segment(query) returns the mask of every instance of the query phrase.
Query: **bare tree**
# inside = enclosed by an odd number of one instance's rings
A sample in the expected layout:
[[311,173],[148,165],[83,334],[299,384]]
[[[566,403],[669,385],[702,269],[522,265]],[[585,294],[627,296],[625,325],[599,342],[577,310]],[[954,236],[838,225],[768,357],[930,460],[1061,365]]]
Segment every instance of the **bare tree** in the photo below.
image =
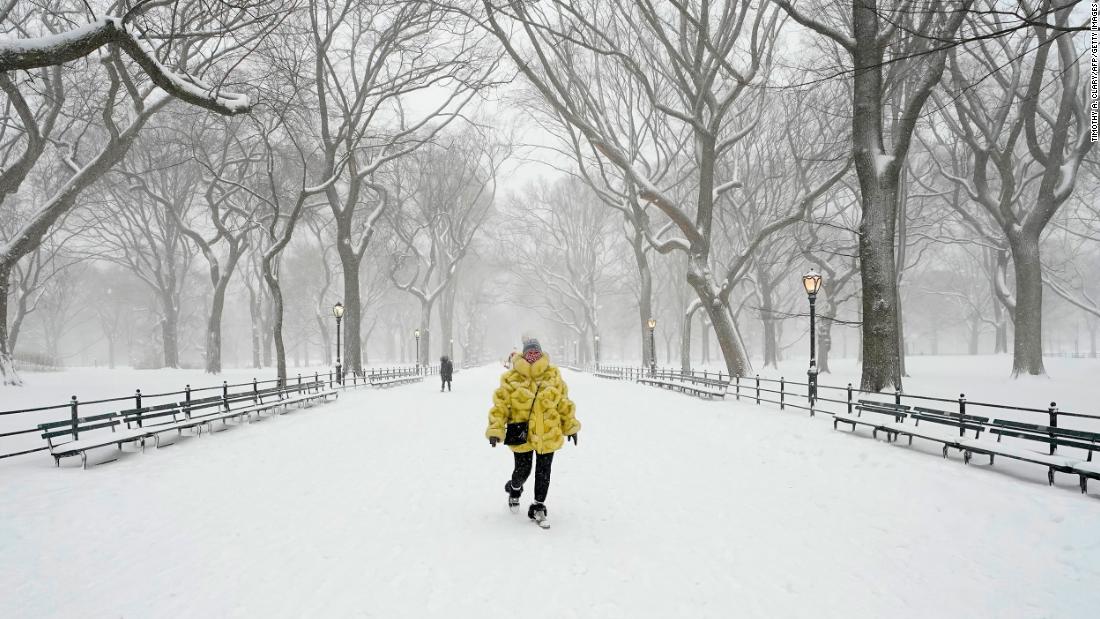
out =
[[[49,2],[41,11],[27,3],[8,2],[0,13],[0,26],[9,36],[0,45],[0,88],[20,116],[10,144],[25,144],[13,167],[0,177],[0,199],[18,188],[56,130],[54,124],[68,88],[59,86],[64,72],[52,68],[38,74],[46,83],[38,113],[32,110],[23,91],[30,89],[30,78],[22,83],[9,72],[49,67],[82,58],[95,49],[105,48],[101,63],[83,59],[78,90],[84,95],[74,102],[72,132],[55,142],[62,144],[64,153],[58,156],[67,166],[70,175],[9,238],[0,244],[0,374],[5,385],[21,383],[10,366],[7,324],[7,305],[10,275],[15,263],[35,250],[53,225],[76,205],[79,196],[123,158],[148,120],[174,98],[226,114],[249,111],[250,103],[246,96],[226,93],[202,80],[224,70],[223,60],[241,61],[266,33],[266,19],[255,10],[268,3],[240,3],[233,5],[191,0],[177,3],[141,2],[121,17],[94,18],[87,2]],[[71,15],[87,15],[92,23],[63,34],[53,24],[66,23]],[[89,99],[100,107],[98,117],[87,109]],[[168,70],[168,66],[188,67],[187,73]]]
[[[318,125],[312,146],[320,157],[322,176],[340,176],[340,182],[326,185],[324,194],[334,220],[335,244],[343,272],[343,298],[346,326],[344,352],[346,367],[355,373],[362,370],[360,266],[389,198],[387,189],[375,176],[388,163],[410,154],[449,124],[495,73],[495,60],[480,43],[482,36],[460,23],[449,21],[452,15],[426,2],[392,2],[388,0],[308,0],[309,35],[306,41],[311,58],[303,66],[303,85],[312,92]],[[427,92],[443,92],[437,103],[426,106],[416,104],[416,99]]]
[[[941,172],[959,185],[1002,235],[997,241],[1010,249],[1014,273],[1013,318],[1013,375],[1044,373],[1042,354],[1042,265],[1039,240],[1050,221],[1072,194],[1080,165],[1093,144],[1089,135],[1086,86],[1072,35],[1041,25],[980,43],[965,51],[952,49],[949,87],[956,93],[943,103],[955,113],[943,116],[949,128],[970,149],[970,175],[967,179],[941,167]],[[986,9],[973,18],[975,30],[1000,31],[1008,27],[993,4],[982,2]],[[1053,25],[1067,27],[1073,4],[1045,0],[1035,8],[1052,13]]]
[[[902,366],[898,311],[899,304],[895,246],[901,178],[912,137],[924,105],[941,78],[946,60],[946,42],[954,40],[973,0],[952,3],[935,0],[917,6],[909,0],[862,0],[832,5],[842,7],[850,3],[850,13],[830,19],[829,11],[808,12],[789,0],[772,0],[798,22],[840,47],[850,57],[852,80],[851,101],[852,153],[860,185],[861,219],[859,230],[860,273],[862,289],[862,389],[874,391],[902,386]],[[898,113],[890,114],[893,105]]]
[[[712,322],[730,374],[745,375],[752,369],[729,308],[728,277],[715,278],[711,269],[711,237],[716,204],[725,193],[740,186],[738,178],[718,178],[720,159],[754,129],[762,99],[752,94],[761,74],[766,74],[780,18],[776,9],[744,0],[710,3],[680,3],[670,6],[618,1],[605,4],[590,2],[511,3],[506,9],[482,0],[482,25],[496,36],[522,73],[562,118],[578,131],[607,165],[614,165],[637,191],[638,200],[655,205],[669,220],[649,241],[661,252],[682,251],[689,256],[687,279],[699,297]],[[617,123],[609,118],[604,85],[602,73],[622,71],[644,91],[660,122],[676,127],[692,157],[685,182],[672,187],[659,186],[650,173],[661,166],[639,164],[635,149],[616,132]],[[801,203],[812,202],[835,178],[809,191]],[[679,236],[664,236],[675,229]],[[776,228],[767,228],[765,238]]]
[[437,300],[442,300],[440,350],[447,354],[453,334],[454,314],[454,283],[458,270],[478,232],[491,212],[495,199],[498,172],[510,153],[511,147],[494,136],[469,129],[457,134],[440,136],[440,145],[427,145],[407,157],[402,173],[403,183],[395,186],[395,197],[400,206],[391,216],[395,247],[390,277],[398,288],[414,296],[420,302],[421,363],[427,364],[430,357],[432,308]]

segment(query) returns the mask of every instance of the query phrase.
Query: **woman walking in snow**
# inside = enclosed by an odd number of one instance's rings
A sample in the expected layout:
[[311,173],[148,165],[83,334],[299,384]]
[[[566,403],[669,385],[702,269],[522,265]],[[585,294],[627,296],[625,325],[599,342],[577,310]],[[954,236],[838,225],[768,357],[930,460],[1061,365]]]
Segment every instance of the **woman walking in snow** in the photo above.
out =
[[447,391],[451,391],[451,384],[453,373],[453,363],[448,356],[442,356],[440,360],[441,393],[445,387]]
[[529,507],[528,516],[544,528],[549,528],[548,512],[545,505],[549,485],[554,452],[562,447],[567,437],[577,444],[577,437],[581,424],[576,418],[574,404],[568,397],[568,390],[557,367],[552,365],[536,339],[525,339],[522,353],[515,356],[511,368],[502,375],[500,387],[493,394],[493,406],[489,412],[489,422],[485,435],[494,449],[501,442],[510,446],[514,456],[513,474],[504,487],[509,496],[509,507],[514,513],[518,512],[523,486],[530,475],[534,460],[535,478],[534,502]]

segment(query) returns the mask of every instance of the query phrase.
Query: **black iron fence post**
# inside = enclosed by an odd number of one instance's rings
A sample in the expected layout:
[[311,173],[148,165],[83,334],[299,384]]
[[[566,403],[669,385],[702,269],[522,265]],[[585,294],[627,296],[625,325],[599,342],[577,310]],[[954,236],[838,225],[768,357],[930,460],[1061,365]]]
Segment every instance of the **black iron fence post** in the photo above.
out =
[[758,373],[755,377],[756,403],[758,406],[760,403],[760,378]]
[[735,390],[736,398],[739,402],[740,398],[740,375],[739,375],[735,377],[736,382],[735,383]]
[[[1048,411],[1049,419],[1049,425],[1052,429],[1056,429],[1058,427],[1057,410],[1056,402],[1051,401]],[[1053,430],[1050,435],[1051,441],[1049,452],[1052,456],[1056,451],[1056,446],[1053,440],[1055,437]]]
[[900,389],[900,388],[895,387],[895,405],[900,407],[901,403],[902,393]]
[[965,436],[965,424],[966,398],[964,393],[960,393],[958,402],[959,408],[959,433],[960,437]]
[[222,392],[223,404],[228,412],[229,409],[228,394],[228,386],[227,381],[223,381],[223,387]]
[[74,441],[79,439],[78,430],[78,401],[76,395],[72,395],[70,403],[72,432]]
[[190,405],[191,399],[191,387],[189,383],[185,387],[185,412],[186,416],[190,419],[191,413]]
[[142,416],[140,413],[142,406],[142,397],[140,389],[135,389],[135,407],[139,413],[137,417],[137,421],[139,428],[143,427]]
[[785,410],[785,377],[781,376],[780,383],[780,411]]
[[847,412],[850,416],[853,411],[853,393],[852,384],[849,382],[846,389],[847,395]]
[[258,383],[256,378],[254,377],[252,382],[253,390],[253,403],[257,403],[259,398],[258,393]]

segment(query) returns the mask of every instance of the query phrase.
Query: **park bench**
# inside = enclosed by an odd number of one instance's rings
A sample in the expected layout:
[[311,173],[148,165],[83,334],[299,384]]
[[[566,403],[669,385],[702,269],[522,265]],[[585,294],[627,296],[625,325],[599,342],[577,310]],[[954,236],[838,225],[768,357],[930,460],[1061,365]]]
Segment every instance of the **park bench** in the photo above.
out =
[[716,388],[724,391],[728,389],[729,385],[729,380],[723,380],[718,378],[702,377],[694,376],[690,374],[683,374],[670,376],[670,380],[685,382],[689,382],[694,385],[703,385]]
[[160,447],[160,435],[175,431],[180,437],[184,429],[195,428],[197,432],[202,422],[189,419],[184,412],[182,403],[172,402],[160,405],[124,410],[118,413],[129,431],[142,433],[141,447],[144,452],[146,439],[154,437],[156,449]]
[[[995,455],[1045,466],[1048,470],[1048,484],[1053,484],[1055,472],[1078,475],[1082,492],[1087,492],[1087,479],[1100,479],[1100,469],[1092,460],[1093,452],[1100,449],[1100,433],[1090,432],[1008,420],[994,419],[987,428],[988,434],[997,435],[997,443],[970,439],[963,442],[964,460],[968,464],[973,454],[989,456],[989,463],[993,464]],[[1024,446],[1006,444],[1001,439],[1006,436],[1018,440],[1045,444],[1056,452],[1058,447],[1074,448],[1086,452],[1085,459],[1038,451]]]
[[[87,469],[87,450],[116,445],[121,452],[123,443],[142,441],[145,435],[143,430],[121,430],[117,427],[123,424],[117,413],[105,413],[76,419],[75,428],[72,420],[59,421],[39,424],[38,428],[42,431],[42,438],[46,440],[49,450],[55,461],[55,466],[59,466],[61,458],[79,455],[82,460],[82,468]],[[57,442],[54,440],[67,436],[74,437],[71,441]]]
[[[854,432],[857,426],[864,426],[872,428],[872,436],[876,438],[879,431],[886,432],[888,442],[896,439],[897,434],[896,429],[909,412],[909,406],[865,400],[859,400],[854,409],[854,414],[844,413],[834,413],[834,429],[838,428],[838,423],[847,423]],[[870,413],[881,417],[863,417],[863,413]]]
[[204,425],[212,431],[213,422],[245,417],[267,411],[287,410],[290,404],[305,404],[339,395],[335,390],[322,390],[320,382],[299,386],[267,389],[260,391],[222,396],[213,396],[189,401],[168,403],[79,418],[76,421],[74,441],[57,442],[64,436],[74,436],[73,420],[68,420],[45,423],[38,426],[51,454],[55,459],[55,465],[59,467],[61,458],[78,455],[82,457],[82,468],[87,468],[87,450],[115,445],[121,450],[124,443],[139,442],[143,451],[147,438],[154,438],[159,449],[161,435],[174,432],[181,436],[183,430],[193,428],[199,434]]
[[672,390],[702,398],[712,398],[716,397],[723,398],[726,394],[725,390],[716,390],[703,386],[652,378],[641,377],[637,379],[637,382],[648,385]]
[[[954,448],[963,452],[965,461],[967,457],[963,443],[966,438],[965,433],[972,431],[976,440],[986,428],[990,418],[924,407],[913,407],[907,417],[913,421],[912,425],[901,423],[894,426],[895,438],[899,435],[907,435],[910,446],[914,437],[920,438],[941,444],[943,457],[947,457],[949,448]],[[927,423],[921,427],[922,421]]]
[[370,383],[372,387],[384,388],[423,381],[423,375],[402,375],[396,376],[376,375],[370,377]]

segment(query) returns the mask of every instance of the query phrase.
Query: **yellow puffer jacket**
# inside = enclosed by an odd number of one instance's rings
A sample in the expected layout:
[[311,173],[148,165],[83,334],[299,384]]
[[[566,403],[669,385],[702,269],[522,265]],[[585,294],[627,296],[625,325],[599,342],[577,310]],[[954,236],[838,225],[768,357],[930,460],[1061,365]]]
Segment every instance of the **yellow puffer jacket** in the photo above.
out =
[[575,405],[568,397],[568,390],[557,367],[551,365],[548,357],[544,355],[531,365],[522,356],[516,355],[511,368],[502,375],[500,387],[493,394],[493,408],[489,412],[489,423],[485,434],[486,438],[497,438],[503,441],[508,423],[529,421],[528,440],[526,444],[510,446],[514,452],[528,452],[533,450],[540,454],[552,453],[562,447],[565,437],[579,431],[582,424],[575,418]]

